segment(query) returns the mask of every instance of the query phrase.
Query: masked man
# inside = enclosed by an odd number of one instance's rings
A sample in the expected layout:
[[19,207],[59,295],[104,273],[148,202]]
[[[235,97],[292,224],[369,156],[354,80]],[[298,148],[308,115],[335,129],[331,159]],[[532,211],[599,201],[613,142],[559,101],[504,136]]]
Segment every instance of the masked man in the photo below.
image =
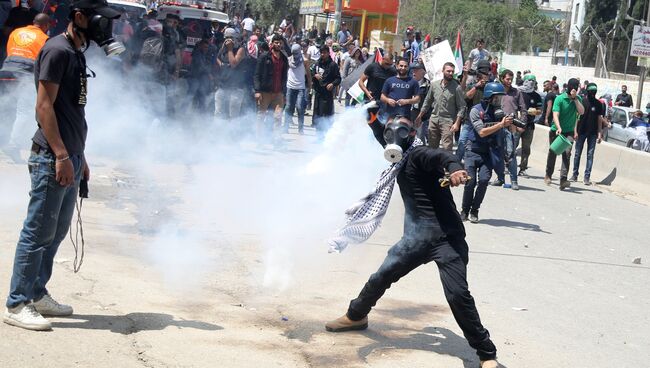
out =
[[505,94],[505,89],[502,84],[493,82],[486,85],[483,92],[483,100],[472,108],[469,118],[473,128],[469,132],[465,148],[465,166],[471,178],[464,189],[461,217],[464,221],[469,218],[470,222],[475,223],[479,222],[478,212],[486,193],[488,184],[495,164],[502,160],[500,144],[502,145],[506,129],[512,124],[512,117],[499,116],[504,114],[501,109],[501,100]]
[[92,40],[96,43],[109,55],[124,51],[124,46],[114,41],[111,36],[112,20],[120,16],[118,12],[110,8],[105,0],[79,0],[70,5],[70,21],[64,34],[52,38],[44,45],[35,61],[34,74],[37,85],[36,118],[39,127],[33,138],[32,152],[28,164],[31,180],[31,190],[27,216],[17,245],[4,323],[32,330],[51,330],[51,323],[42,315],[65,316],[73,314],[72,306],[60,304],[50,296],[46,286],[52,274],[54,257],[61,242],[68,233],[81,180],[89,180],[89,169],[84,154],[87,125],[84,117],[87,94],[87,70],[84,53]]
[[445,294],[453,315],[471,346],[477,351],[483,368],[496,367],[496,348],[490,339],[489,333],[482,325],[472,297],[468,289],[466,274],[466,266],[468,262],[468,246],[465,240],[465,231],[455,205],[450,189],[439,182],[448,172],[450,184],[456,186],[466,182],[467,176],[459,161],[452,153],[445,150],[426,147],[416,136],[416,129],[406,117],[390,118],[385,126],[376,120],[376,116],[371,114],[370,126],[379,143],[385,148],[384,155],[393,164],[382,175],[374,191],[347,212],[348,222],[329,243],[331,252],[340,252],[350,243],[365,242],[379,225],[387,209],[395,181],[397,181],[405,207],[404,234],[401,240],[389,250],[386,258],[378,271],[371,276],[356,299],[352,300],[345,315],[326,324],[326,330],[333,332],[367,329],[368,323],[368,314],[388,288],[402,277],[421,265],[435,261],[438,267]]

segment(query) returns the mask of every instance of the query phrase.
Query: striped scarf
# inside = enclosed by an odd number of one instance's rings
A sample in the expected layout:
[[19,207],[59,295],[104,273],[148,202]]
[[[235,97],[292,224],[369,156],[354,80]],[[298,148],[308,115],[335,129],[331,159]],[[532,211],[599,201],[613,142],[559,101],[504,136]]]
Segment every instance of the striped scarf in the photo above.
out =
[[329,248],[328,253],[340,253],[347,247],[349,243],[357,244],[366,241],[380,225],[387,210],[398,174],[413,149],[424,144],[419,138],[415,138],[414,142],[406,151],[400,161],[391,165],[390,167],[383,171],[376,185],[374,190],[347,209],[345,213],[347,217],[347,221],[344,227],[338,230],[336,235],[328,241]]

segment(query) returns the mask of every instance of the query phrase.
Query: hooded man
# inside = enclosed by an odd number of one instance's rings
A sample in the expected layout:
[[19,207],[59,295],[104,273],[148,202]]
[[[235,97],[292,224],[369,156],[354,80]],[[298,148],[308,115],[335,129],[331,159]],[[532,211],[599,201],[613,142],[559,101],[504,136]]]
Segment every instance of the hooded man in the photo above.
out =
[[542,99],[537,90],[537,84],[536,77],[531,74],[527,74],[524,78],[524,85],[518,89],[522,92],[522,94],[527,111],[527,125],[525,130],[520,135],[522,148],[521,149],[521,161],[519,166],[520,170],[517,176],[527,176],[528,160],[530,155],[535,126],[535,122],[538,116],[541,116]]
[[334,114],[334,95],[337,87],[341,82],[341,78],[338,65],[331,59],[328,45],[323,45],[320,49],[320,58],[318,63],[314,65],[313,76],[314,101],[312,125],[315,125],[319,136],[322,139],[329,128],[331,124],[331,118]]
[[[579,116],[585,113],[581,98],[578,93],[580,84],[579,80],[575,78],[571,78],[567,83],[567,88],[565,92],[556,97],[552,107],[553,121],[549,135],[549,144],[552,144],[558,135],[574,138],[576,122]],[[571,150],[565,150],[562,154],[562,163],[560,177],[560,190],[564,190],[570,186],[568,179],[568,173],[570,162]],[[547,185],[550,185],[553,172],[555,168],[556,155],[553,151],[549,149],[546,167],[546,174],[544,180]]]
[[291,124],[294,110],[297,110],[298,116],[299,129],[298,130],[299,134],[304,134],[304,121],[306,100],[305,95],[307,89],[311,89],[312,80],[309,71],[309,61],[304,58],[302,48],[300,44],[294,43],[291,48],[291,55],[288,59],[289,67],[286,88],[286,101],[284,121],[284,132],[287,133]]
[[[273,131],[274,126],[280,127],[281,122],[281,118],[279,114],[274,114],[276,107],[284,105],[284,95],[286,87],[288,71],[288,62],[287,57],[282,50],[284,43],[283,37],[278,34],[274,34],[271,39],[271,43],[270,50],[260,55],[257,61],[254,77],[254,84],[255,96],[258,106],[258,140],[269,139]],[[274,122],[268,121],[266,116],[270,114],[274,115]]]
[[602,127],[606,124],[604,120],[605,112],[604,104],[596,98],[597,90],[597,85],[594,83],[589,83],[586,88],[586,97],[582,101],[584,112],[578,121],[575,131],[575,151],[573,173],[570,181],[577,181],[578,179],[581,154],[586,140],[587,144],[587,161],[584,173],[584,185],[591,185],[590,177],[596,144],[602,142]]
[[405,206],[404,233],[400,241],[392,247],[378,271],[371,276],[356,299],[352,300],[345,315],[326,324],[326,329],[331,332],[362,330],[368,327],[368,314],[390,286],[419,266],[433,261],[437,264],[445,295],[455,319],[469,343],[477,352],[483,368],[497,368],[496,348],[490,339],[489,333],[482,325],[473,298],[468,289],[466,276],[468,259],[468,246],[465,240],[465,231],[448,185],[457,186],[467,181],[467,174],[458,160],[451,152],[427,147],[416,137],[416,129],[407,117],[390,118],[385,126],[377,119],[375,113],[371,113],[369,125],[379,143],[384,147],[384,155],[392,164],[381,176],[374,191],[348,211],[348,222],[329,243],[331,252],[340,252],[350,243],[360,243],[369,238],[379,225],[387,210],[395,182],[399,183],[399,189]]
[[246,79],[246,65],[244,65],[246,54],[245,46],[241,44],[240,36],[234,28],[226,28],[224,31],[224,41],[217,55],[216,62],[219,68],[218,75],[219,86],[215,94],[215,117],[230,120],[240,118],[242,106],[245,99]]

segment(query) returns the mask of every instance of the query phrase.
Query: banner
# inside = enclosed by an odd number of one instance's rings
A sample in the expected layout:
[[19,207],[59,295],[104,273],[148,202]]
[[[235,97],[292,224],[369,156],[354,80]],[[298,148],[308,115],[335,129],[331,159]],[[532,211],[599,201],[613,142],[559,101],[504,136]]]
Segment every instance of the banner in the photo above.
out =
[[448,62],[450,62],[455,65],[455,72],[462,71],[462,65],[456,65],[456,59],[448,41],[445,40],[424,50],[421,54],[428,76],[431,81],[439,80],[443,78],[442,71],[443,65]]
[[643,27],[635,24],[634,28],[633,37],[631,41],[630,52],[630,56],[633,56],[642,58],[646,58],[650,57],[650,27],[646,26]]
[[309,14],[322,13],[323,11],[323,0],[301,0],[299,14]]

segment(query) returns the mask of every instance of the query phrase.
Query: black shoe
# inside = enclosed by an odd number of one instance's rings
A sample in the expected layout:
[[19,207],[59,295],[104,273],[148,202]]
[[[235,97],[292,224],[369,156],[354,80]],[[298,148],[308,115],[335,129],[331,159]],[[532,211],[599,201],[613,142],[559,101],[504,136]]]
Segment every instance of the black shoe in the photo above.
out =
[[588,186],[592,184],[589,177],[585,177],[584,180],[584,185],[587,185]]
[[463,210],[463,211],[460,212],[460,216],[462,221],[465,222],[468,220],[468,211]]
[[470,211],[469,217],[469,221],[472,223],[478,223],[479,221],[478,214],[478,210],[472,210],[474,211]]
[[565,178],[563,179],[561,179],[560,182],[559,189],[562,190],[563,190],[570,187],[570,181],[569,181]]
[[568,180],[571,182],[577,182],[578,180],[577,176],[573,175],[575,176],[573,176]]
[[490,185],[495,186],[502,186],[504,185],[504,181],[500,180],[501,179],[497,179],[493,181],[490,184]]
[[526,171],[526,169],[521,169],[518,174],[518,176],[528,177],[528,175]]

